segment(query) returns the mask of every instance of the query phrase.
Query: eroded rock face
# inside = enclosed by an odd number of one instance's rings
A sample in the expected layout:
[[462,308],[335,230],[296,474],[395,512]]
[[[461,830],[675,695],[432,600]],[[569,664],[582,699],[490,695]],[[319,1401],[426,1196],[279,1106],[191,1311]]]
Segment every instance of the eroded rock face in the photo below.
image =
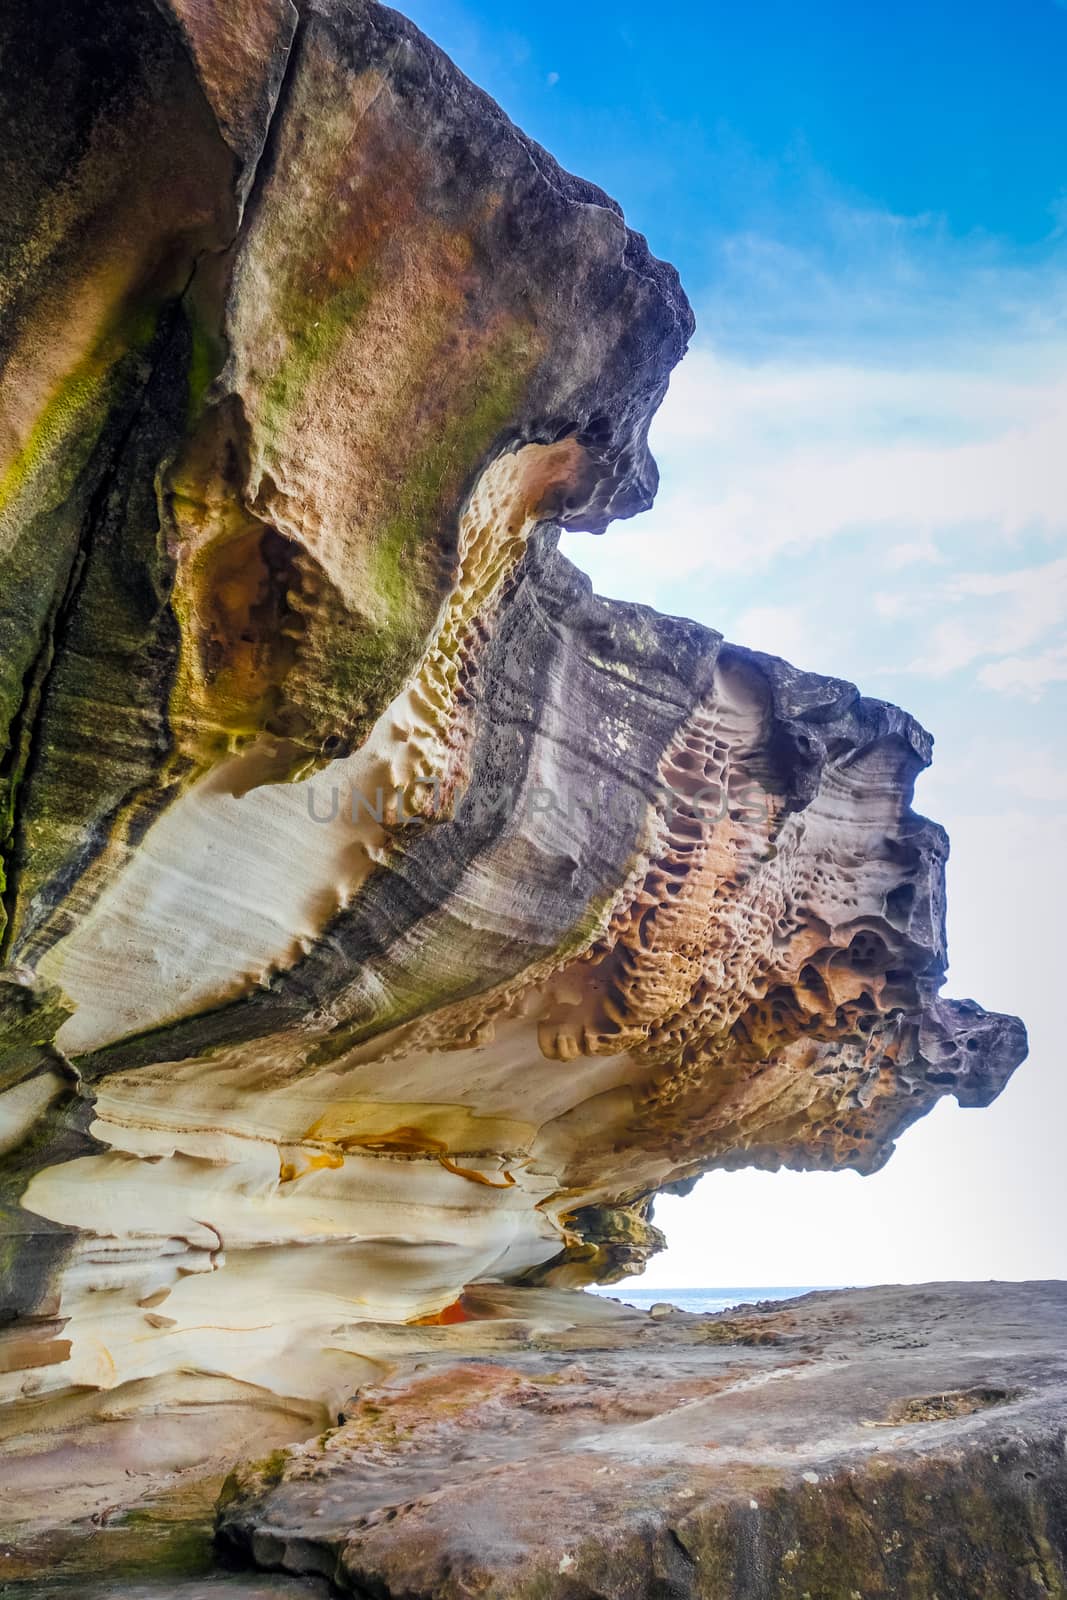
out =
[[217,1402],[226,1383],[299,1412],[334,1409],[368,1374],[362,1322],[452,1318],[463,1287],[484,1280],[597,1281],[635,1269],[658,1244],[649,1198],[716,1166],[878,1167],[898,1133],[945,1093],[984,1106],[1025,1054],[1021,1023],[942,998],[944,833],[910,809],[930,737],[902,712],[680,620],[599,598],[555,546],[561,526],[596,532],[648,505],[656,485],[646,428],[693,327],[679,284],[601,192],[563,173],[402,18],[368,0],[242,0],[224,11],[180,0],[60,0],[45,11],[18,2],[6,8],[4,166],[12,196],[0,236],[5,376],[0,402],[0,766],[5,969],[0,984],[3,1281],[0,1375],[10,1434],[69,1430],[103,1392],[159,1407]]

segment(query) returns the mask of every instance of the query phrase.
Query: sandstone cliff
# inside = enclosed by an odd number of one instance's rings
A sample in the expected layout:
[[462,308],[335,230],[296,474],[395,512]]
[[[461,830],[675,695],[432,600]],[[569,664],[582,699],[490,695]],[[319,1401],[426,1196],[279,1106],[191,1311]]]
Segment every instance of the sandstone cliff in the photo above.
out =
[[649,505],[657,482],[646,429],[693,328],[679,284],[603,193],[563,172],[405,20],[370,0],[99,0],[4,7],[3,215],[0,219],[0,822],[5,966],[0,984],[0,1385],[6,1437],[46,1437],[98,1416],[226,1406],[235,1394],[327,1416],[369,1373],[361,1323],[461,1319],[463,1288],[485,1280],[577,1285],[634,1271],[657,1245],[650,1197],[714,1167],[877,1168],[902,1130],[945,1093],[976,1107],[995,1097],[1026,1050],[1021,1023],[943,998],[945,833],[910,806],[931,739],[907,714],[683,621],[598,597],[555,546],[561,527],[598,532]]

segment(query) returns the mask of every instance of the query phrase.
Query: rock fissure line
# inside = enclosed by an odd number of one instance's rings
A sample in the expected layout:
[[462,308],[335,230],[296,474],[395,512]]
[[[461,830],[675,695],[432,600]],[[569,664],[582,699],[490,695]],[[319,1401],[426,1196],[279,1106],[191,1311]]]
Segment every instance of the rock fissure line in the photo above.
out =
[[[102,467],[87,506],[58,600],[49,616],[39,649],[27,673],[25,694],[8,731],[7,771],[0,771],[0,783],[7,781],[9,824],[0,854],[0,881],[3,885],[0,963],[8,959],[18,931],[16,915],[19,888],[17,864],[22,843],[22,821],[19,804],[19,791],[33,777],[40,731],[40,720],[54,663],[63,650],[69,623],[76,607],[92,552],[94,531],[113,488],[111,472],[137,425],[137,403],[133,396],[127,423],[109,448],[110,464]],[[151,379],[151,364],[141,374],[139,387],[143,393]]]

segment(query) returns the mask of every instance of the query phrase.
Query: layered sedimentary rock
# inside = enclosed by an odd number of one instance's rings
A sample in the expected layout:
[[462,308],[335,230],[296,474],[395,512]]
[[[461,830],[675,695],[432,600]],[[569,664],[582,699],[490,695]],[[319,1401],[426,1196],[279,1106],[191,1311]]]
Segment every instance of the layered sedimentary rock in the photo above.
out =
[[597,1282],[636,1269],[657,1245],[651,1197],[717,1166],[878,1167],[901,1130],[948,1092],[965,1105],[988,1104],[1025,1053],[1022,1024],[939,996],[944,977],[943,832],[910,807],[931,740],[905,713],[683,621],[598,597],[556,547],[562,527],[596,533],[649,505],[657,481],[646,429],[693,326],[678,282],[600,191],[562,172],[402,18],[369,0],[100,1],[15,2],[5,12],[0,431],[0,814],[4,932],[0,996],[3,1278],[0,1371],[5,1436],[46,1438],[98,1413],[247,1401],[325,1417],[374,1370],[362,1324],[463,1318],[462,1290],[481,1281]]

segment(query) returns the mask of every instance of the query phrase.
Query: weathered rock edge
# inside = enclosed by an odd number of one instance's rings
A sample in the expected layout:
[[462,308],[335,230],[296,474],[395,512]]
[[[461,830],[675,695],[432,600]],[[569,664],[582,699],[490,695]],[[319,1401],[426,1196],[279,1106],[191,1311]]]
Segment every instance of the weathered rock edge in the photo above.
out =
[[449,1331],[449,1350],[397,1357],[392,1377],[354,1400],[339,1428],[259,1464],[238,1467],[221,1498],[218,1525],[225,1546],[265,1567],[329,1576],[342,1592],[384,1600],[634,1600],[1001,1600],[1033,1600],[1067,1591],[1067,1284],[947,1284],[823,1293],[709,1317],[641,1313],[576,1305],[569,1320],[566,1295],[486,1293],[478,1308],[502,1319]]

